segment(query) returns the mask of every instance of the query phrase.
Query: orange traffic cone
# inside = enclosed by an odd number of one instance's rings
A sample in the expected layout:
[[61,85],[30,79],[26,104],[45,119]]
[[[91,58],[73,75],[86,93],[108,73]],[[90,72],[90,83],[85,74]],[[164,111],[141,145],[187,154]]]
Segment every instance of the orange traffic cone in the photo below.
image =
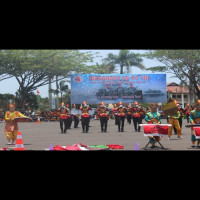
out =
[[16,143],[14,149],[15,150],[25,150],[24,147],[22,137],[21,132],[18,132]]
[[38,116],[38,120],[37,121],[39,125],[40,123],[40,116]]

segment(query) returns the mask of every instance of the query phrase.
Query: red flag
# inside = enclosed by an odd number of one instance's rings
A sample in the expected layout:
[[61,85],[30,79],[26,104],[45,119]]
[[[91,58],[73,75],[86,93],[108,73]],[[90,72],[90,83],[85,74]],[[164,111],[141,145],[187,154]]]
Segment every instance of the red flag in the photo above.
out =
[[38,89],[37,90],[37,94],[40,95],[40,93]]

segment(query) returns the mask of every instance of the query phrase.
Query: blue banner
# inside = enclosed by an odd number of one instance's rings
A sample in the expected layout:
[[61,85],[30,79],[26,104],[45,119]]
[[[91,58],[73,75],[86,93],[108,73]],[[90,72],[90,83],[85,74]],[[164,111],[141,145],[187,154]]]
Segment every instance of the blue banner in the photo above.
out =
[[111,103],[118,103],[121,101],[124,103],[132,103],[136,101],[140,103],[167,103],[167,93],[166,78],[166,74],[75,74],[71,76],[71,104],[82,104],[83,101],[85,101],[89,104],[100,104],[103,100],[106,104]]

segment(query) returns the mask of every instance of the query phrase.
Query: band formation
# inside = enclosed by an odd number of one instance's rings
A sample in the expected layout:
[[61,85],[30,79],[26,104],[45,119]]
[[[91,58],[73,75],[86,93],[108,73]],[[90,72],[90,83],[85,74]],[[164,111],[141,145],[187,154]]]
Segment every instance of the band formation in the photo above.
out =
[[[112,119],[115,120],[116,131],[120,132],[124,132],[125,126],[125,119],[130,125],[132,121],[135,132],[141,132],[141,124],[145,123],[146,124],[162,124],[162,119],[166,118],[169,125],[168,132],[168,137],[169,141],[172,135],[173,129],[179,140],[183,139],[182,138],[182,121],[183,117],[186,117],[187,121],[191,126],[191,147],[200,147],[200,137],[196,136],[194,125],[200,124],[200,101],[199,99],[193,107],[187,104],[184,110],[176,100],[173,100],[177,107],[176,112],[171,115],[166,115],[162,107],[156,103],[152,103],[149,107],[144,106],[140,104],[136,101],[133,104],[124,106],[122,101],[117,104],[113,104],[113,108],[111,109],[103,102],[99,104],[93,118],[100,121],[100,132],[107,132],[109,128],[108,121]],[[79,110],[80,112],[76,114],[72,114],[68,104],[62,103],[59,109],[53,112],[37,113],[37,119],[41,119],[53,121],[59,121],[61,133],[68,133],[68,128],[69,130],[73,124],[73,128],[77,128],[81,121],[82,133],[89,133],[90,121],[92,117],[90,114],[91,107],[84,101],[81,106]],[[20,119],[24,119],[31,118],[15,110],[15,105],[10,103],[9,109],[5,114],[4,118],[5,122],[5,133],[9,144],[14,144],[17,138],[18,128],[18,123]],[[153,136],[149,136],[149,143],[151,144],[151,148],[155,148],[155,144],[161,140],[163,136]],[[72,108],[76,110],[76,106],[74,103]]]

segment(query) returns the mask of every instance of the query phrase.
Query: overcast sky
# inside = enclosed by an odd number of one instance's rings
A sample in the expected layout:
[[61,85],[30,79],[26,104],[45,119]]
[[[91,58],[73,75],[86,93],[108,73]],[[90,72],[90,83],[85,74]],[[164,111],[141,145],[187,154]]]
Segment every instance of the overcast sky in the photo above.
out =
[[[0,82],[0,93],[4,94],[5,93],[15,94],[18,88],[18,82],[14,79],[16,78],[10,78],[12,79],[5,80]],[[99,52],[99,55],[102,56],[95,59],[94,60],[94,64],[97,63],[101,63],[101,59],[106,58],[108,53],[118,54],[119,50],[97,50],[99,49],[93,50],[88,49],[86,50],[79,50],[82,52],[90,51],[93,52]],[[155,66],[160,64],[161,63],[151,60],[143,58],[143,66],[144,64],[147,68]],[[40,91],[41,97],[48,97],[48,85],[40,87],[37,89]],[[149,74],[152,72],[145,70],[141,70],[135,67],[133,67],[132,73],[135,74]],[[171,74],[167,74],[167,83],[170,82],[175,82],[179,83],[180,82],[179,79],[175,78],[169,78],[173,75]],[[130,50],[136,53],[144,53],[144,50]],[[55,89],[55,84],[53,84],[53,89]],[[35,93],[36,95],[36,91],[34,91]]]

